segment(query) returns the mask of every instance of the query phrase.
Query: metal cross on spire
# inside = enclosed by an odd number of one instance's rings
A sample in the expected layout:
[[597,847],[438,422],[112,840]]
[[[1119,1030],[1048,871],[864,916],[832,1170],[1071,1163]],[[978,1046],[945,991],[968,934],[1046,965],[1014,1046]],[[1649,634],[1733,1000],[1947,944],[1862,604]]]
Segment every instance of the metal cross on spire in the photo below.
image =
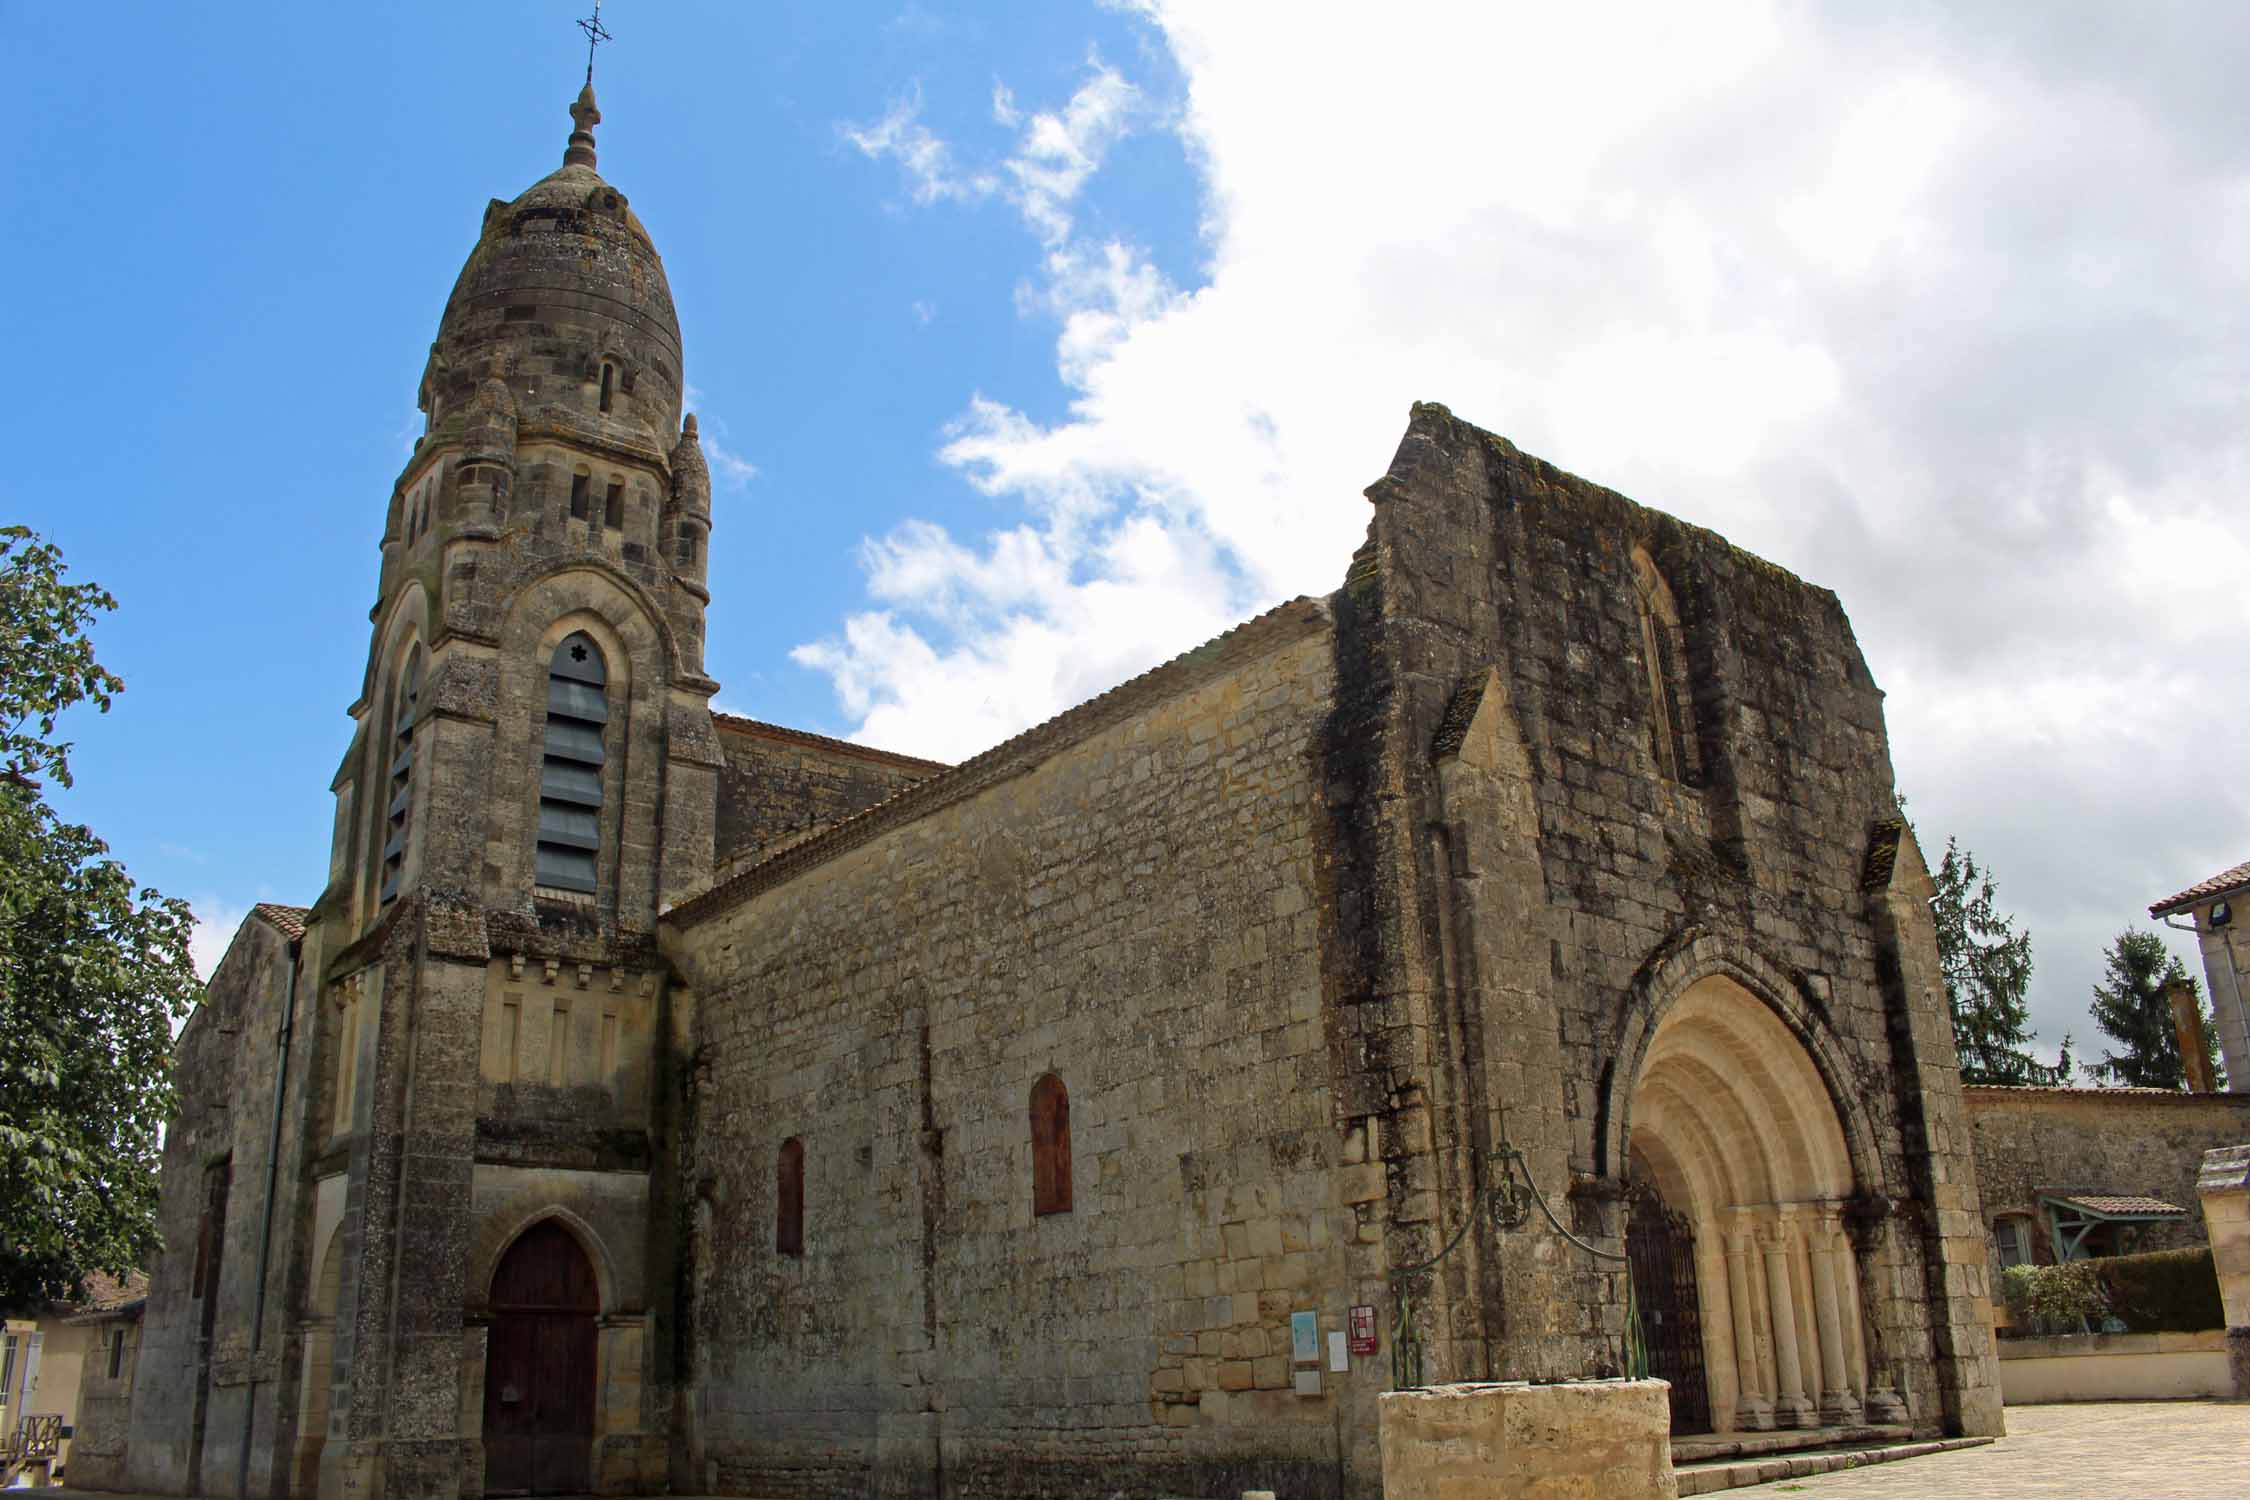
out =
[[611,36],[602,25],[600,20],[601,0],[594,0],[593,13],[590,17],[578,20],[576,24],[588,37],[588,61],[586,75],[586,83],[590,88],[596,49],[600,43],[611,40]]

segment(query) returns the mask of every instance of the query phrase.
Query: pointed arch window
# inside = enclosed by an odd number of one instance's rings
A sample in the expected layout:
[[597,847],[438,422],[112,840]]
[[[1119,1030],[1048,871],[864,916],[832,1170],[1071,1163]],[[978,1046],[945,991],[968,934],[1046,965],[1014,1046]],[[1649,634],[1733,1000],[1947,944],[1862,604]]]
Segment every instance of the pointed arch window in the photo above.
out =
[[1659,770],[1670,779],[1689,785],[1700,784],[1700,765],[1686,663],[1685,639],[1673,593],[1644,548],[1634,547],[1632,561],[1643,658],[1649,693],[1652,755]]
[[1035,1217],[1070,1212],[1072,1207],[1072,1172],[1068,1092],[1059,1077],[1051,1073],[1042,1076],[1034,1085],[1030,1096],[1034,1213]]
[[537,885],[583,893],[596,891],[607,719],[606,666],[598,645],[584,632],[573,633],[557,646],[550,663],[535,875]]
[[403,670],[394,713],[386,787],[388,792],[379,903],[386,906],[396,899],[401,885],[412,814],[412,778],[424,655],[418,646],[410,652]]

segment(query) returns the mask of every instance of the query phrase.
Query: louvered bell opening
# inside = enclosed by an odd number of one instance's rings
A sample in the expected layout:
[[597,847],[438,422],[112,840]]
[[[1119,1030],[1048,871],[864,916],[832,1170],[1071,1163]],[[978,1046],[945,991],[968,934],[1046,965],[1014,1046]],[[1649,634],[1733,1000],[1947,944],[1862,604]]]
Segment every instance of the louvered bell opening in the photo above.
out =
[[595,877],[596,864],[594,851],[563,848],[541,842],[536,849],[535,880],[540,886],[592,895],[597,889]]
[[605,763],[602,728],[601,724],[557,716],[551,712],[546,728],[545,746],[547,758],[598,767]]
[[603,800],[602,769],[605,763],[604,728],[608,719],[605,664],[594,642],[581,632],[562,641],[552,657],[541,782],[540,819],[535,854],[535,878],[537,885],[583,893],[595,892],[599,847],[599,814]]
[[550,717],[560,715],[594,724],[606,724],[608,718],[605,688],[599,681],[578,680],[562,676],[558,673],[550,678],[549,705]]

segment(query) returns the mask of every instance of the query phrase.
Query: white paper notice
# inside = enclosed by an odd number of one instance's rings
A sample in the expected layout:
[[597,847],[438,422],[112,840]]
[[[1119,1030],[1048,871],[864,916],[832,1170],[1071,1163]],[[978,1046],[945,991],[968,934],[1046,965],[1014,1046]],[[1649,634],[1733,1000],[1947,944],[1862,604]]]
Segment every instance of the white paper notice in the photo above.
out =
[[1339,1330],[1328,1333],[1328,1367],[1331,1372],[1348,1372],[1349,1366],[1347,1350],[1347,1337],[1344,1331]]
[[1299,1368],[1294,1373],[1294,1392],[1300,1396],[1317,1396],[1321,1394],[1321,1372],[1316,1368]]

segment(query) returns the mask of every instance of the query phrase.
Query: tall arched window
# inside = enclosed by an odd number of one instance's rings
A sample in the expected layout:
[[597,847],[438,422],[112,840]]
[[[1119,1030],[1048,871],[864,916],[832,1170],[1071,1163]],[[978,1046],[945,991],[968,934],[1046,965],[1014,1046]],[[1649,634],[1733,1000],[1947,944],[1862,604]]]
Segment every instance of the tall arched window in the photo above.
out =
[[1684,636],[1673,594],[1645,550],[1635,546],[1632,555],[1636,600],[1649,693],[1652,755],[1660,772],[1675,781],[1697,785],[1700,769],[1686,669]]
[[535,877],[537,885],[586,894],[596,891],[600,812],[603,798],[604,737],[607,719],[606,668],[599,646],[586,633],[577,631],[558,644],[550,663]]
[[1065,1086],[1056,1074],[1045,1074],[1034,1084],[1030,1098],[1030,1125],[1032,1142],[1033,1208],[1035,1216],[1069,1212],[1072,1207],[1072,1170],[1068,1096]]
[[417,646],[410,653],[403,669],[394,711],[387,785],[388,794],[379,901],[387,907],[399,894],[411,820],[412,776],[423,654]]
[[804,1149],[801,1138],[792,1137],[781,1144],[777,1165],[777,1190],[776,1244],[777,1254],[802,1257],[804,1251]]

